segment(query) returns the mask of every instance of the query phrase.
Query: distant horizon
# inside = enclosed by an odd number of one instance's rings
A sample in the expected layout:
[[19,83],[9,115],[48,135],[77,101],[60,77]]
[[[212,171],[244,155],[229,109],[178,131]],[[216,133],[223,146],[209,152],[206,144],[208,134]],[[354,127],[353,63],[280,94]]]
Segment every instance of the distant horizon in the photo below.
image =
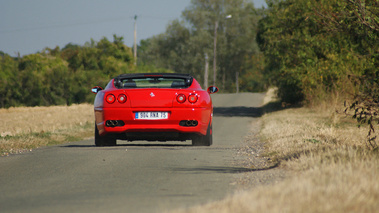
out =
[[[104,37],[113,42],[113,35],[123,36],[125,45],[132,48],[134,41],[134,16],[137,15],[137,44],[144,40],[165,32],[167,25],[172,21],[176,19],[181,19],[181,15],[183,10],[190,5],[191,0],[164,0],[156,1],[152,0],[132,1],[128,0],[126,1],[112,0],[108,1],[74,0],[59,1],[55,0],[2,0],[0,3],[0,51],[1,51],[13,57],[28,55],[43,51],[47,47],[53,49],[57,47],[62,48],[70,43],[81,46],[92,40],[99,41]],[[252,0],[256,8],[260,8],[266,5],[265,0]]]

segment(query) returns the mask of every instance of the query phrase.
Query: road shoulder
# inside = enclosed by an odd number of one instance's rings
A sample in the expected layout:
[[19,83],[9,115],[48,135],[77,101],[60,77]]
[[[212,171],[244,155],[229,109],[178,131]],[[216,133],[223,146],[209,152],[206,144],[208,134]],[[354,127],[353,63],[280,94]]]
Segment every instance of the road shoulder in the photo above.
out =
[[262,127],[262,121],[259,119],[251,123],[251,129],[249,133],[245,136],[243,141],[235,154],[235,164],[240,167],[247,168],[247,172],[240,173],[236,175],[236,182],[238,190],[249,190],[259,186],[266,185],[274,184],[283,181],[290,173],[281,167],[280,168],[278,163],[273,161],[267,154],[265,148],[265,143],[260,139],[259,132]]

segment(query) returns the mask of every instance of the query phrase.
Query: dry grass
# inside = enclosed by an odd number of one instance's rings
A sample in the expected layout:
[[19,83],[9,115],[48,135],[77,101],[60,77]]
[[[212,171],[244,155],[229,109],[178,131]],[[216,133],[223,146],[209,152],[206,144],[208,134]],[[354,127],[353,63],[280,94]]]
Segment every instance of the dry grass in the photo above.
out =
[[180,210],[176,212],[277,212],[378,212],[379,206],[379,153],[366,148],[365,142],[367,129],[358,129],[354,121],[333,112],[333,107],[310,108],[287,109],[264,115],[261,119],[263,126],[260,134],[261,138],[266,144],[266,156],[280,163],[280,167],[289,171],[292,175],[285,180],[277,184],[257,187],[252,191],[246,191],[238,193],[224,200],[188,209]]
[[254,212],[342,212],[377,212],[379,206],[378,201],[379,197],[378,176],[378,166],[371,162],[359,162],[359,163],[336,165],[329,167],[312,169],[301,174],[297,175],[278,184],[270,186],[264,186],[256,188],[252,191],[247,191],[236,194],[222,201],[216,202],[186,210],[182,210],[177,212],[195,212],[199,213],[204,212],[224,213],[231,212],[235,213]]
[[89,137],[93,135],[93,122],[94,118],[93,111],[93,105],[87,104],[80,104],[82,105],[62,106],[40,107],[23,107],[4,109],[0,109],[0,154],[5,155],[22,152],[38,147],[43,146],[78,140],[85,137]]

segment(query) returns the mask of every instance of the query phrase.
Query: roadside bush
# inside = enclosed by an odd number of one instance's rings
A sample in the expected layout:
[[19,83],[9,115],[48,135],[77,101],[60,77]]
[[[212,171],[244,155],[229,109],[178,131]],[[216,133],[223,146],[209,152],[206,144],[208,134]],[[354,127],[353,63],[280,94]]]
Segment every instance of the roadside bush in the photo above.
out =
[[328,99],[333,92],[347,93],[354,94],[361,86],[355,85],[348,76],[366,77],[365,72],[378,68],[379,54],[379,7],[375,1],[365,3],[359,0],[321,0],[316,2],[304,0],[293,0],[281,1],[269,0],[264,18],[260,20],[257,39],[266,61],[265,73],[270,82],[279,87],[279,95],[283,102],[301,102],[310,103]]
[[367,146],[373,149],[378,149],[379,145],[376,140],[378,135],[375,130],[378,130],[379,122],[379,72],[377,71],[372,75],[358,78],[353,76],[351,78],[355,79],[355,80],[360,87],[360,90],[354,96],[351,103],[345,102],[345,113],[351,115],[358,123],[359,127],[364,126],[368,126],[367,141]]

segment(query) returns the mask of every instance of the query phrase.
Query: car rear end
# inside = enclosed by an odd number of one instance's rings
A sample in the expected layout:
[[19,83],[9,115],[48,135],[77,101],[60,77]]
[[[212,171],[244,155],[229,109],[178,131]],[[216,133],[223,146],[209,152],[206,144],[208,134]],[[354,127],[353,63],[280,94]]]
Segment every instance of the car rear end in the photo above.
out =
[[188,76],[166,75],[149,75],[147,76],[123,76],[116,78],[109,84],[109,88],[98,93],[95,102],[95,114],[97,127],[101,136],[108,135],[112,135],[120,139],[133,140],[186,140],[191,138],[194,134],[201,135],[206,135],[208,127],[211,122],[212,106],[209,94],[205,91],[201,89],[197,81]]

